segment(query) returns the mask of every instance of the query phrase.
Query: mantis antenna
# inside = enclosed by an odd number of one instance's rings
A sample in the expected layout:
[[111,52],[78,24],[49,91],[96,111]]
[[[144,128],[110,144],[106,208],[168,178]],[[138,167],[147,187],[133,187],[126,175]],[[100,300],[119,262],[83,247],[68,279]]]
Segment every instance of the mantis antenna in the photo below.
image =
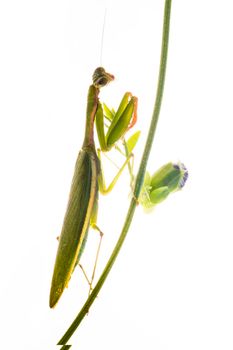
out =
[[100,66],[102,66],[103,51],[104,35],[104,34],[106,23],[107,8],[105,6],[104,17],[102,30],[101,41],[101,45],[100,60]]

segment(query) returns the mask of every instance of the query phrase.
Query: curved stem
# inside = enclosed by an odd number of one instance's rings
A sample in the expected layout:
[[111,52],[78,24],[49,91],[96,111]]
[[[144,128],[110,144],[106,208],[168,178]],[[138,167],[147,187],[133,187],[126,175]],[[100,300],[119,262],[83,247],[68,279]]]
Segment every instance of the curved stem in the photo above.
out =
[[136,207],[138,199],[143,182],[148,159],[152,145],[155,132],[158,120],[161,105],[164,87],[166,68],[168,47],[170,20],[171,4],[172,0],[166,0],[165,2],[164,15],[163,32],[161,53],[159,74],[157,87],[157,91],[153,113],[147,139],[136,180],[135,187],[132,198],[121,234],[111,255],[95,287],[75,319],[64,335],[59,341],[57,345],[65,345],[77,328],[89,310],[102,287],[115,261],[128,232]]

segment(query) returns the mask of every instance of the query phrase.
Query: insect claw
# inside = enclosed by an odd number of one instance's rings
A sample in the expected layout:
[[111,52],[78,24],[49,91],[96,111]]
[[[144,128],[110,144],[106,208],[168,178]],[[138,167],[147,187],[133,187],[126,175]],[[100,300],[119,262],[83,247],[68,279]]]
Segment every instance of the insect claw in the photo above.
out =
[[138,199],[134,194],[133,192],[132,197],[135,201],[137,206],[139,205],[139,200]]

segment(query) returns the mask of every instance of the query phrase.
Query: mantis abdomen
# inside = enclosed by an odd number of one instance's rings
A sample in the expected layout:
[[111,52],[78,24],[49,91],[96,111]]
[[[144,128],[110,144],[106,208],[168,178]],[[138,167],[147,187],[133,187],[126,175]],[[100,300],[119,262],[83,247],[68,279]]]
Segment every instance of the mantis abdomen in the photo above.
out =
[[76,164],[69,197],[68,203],[61,234],[59,240],[59,244],[55,264],[50,295],[50,307],[54,307],[66,286],[67,286],[77,261],[81,257],[82,246],[85,240],[85,237],[88,231],[90,220],[98,190],[98,185],[97,181],[98,175],[98,166],[96,152],[87,148],[83,148],[80,152]]

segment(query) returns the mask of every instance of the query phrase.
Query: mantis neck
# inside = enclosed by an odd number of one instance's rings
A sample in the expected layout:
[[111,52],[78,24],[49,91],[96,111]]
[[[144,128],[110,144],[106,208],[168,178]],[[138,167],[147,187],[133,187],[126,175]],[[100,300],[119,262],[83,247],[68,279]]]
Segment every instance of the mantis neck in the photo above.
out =
[[93,85],[89,86],[87,102],[86,119],[85,137],[84,139],[83,146],[94,146],[94,122],[98,104],[98,101],[99,89],[97,88]]

